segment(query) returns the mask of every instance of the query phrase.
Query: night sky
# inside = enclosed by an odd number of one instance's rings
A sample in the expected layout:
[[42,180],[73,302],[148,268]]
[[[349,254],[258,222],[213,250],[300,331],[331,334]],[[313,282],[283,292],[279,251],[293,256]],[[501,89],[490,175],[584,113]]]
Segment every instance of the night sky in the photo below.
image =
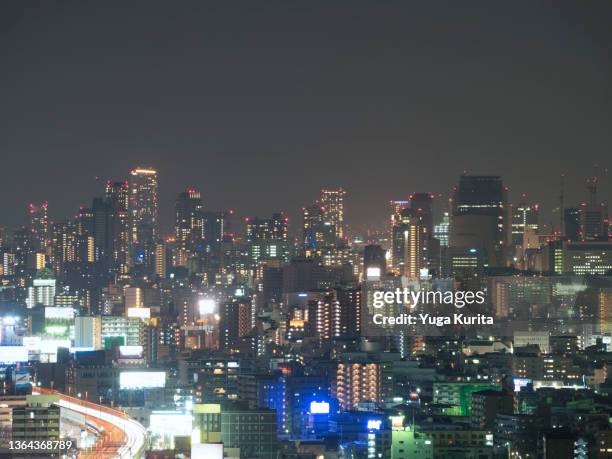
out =
[[[447,196],[462,172],[502,175],[515,201],[522,191],[549,209],[557,204],[559,174],[567,172],[567,204],[585,198],[584,179],[599,167],[608,167],[612,157],[612,2],[493,2],[489,1],[409,2],[299,2],[115,1],[3,2],[0,8],[0,224],[11,227],[26,222],[26,203],[48,199],[52,219],[67,218],[101,192],[101,178],[124,179],[133,165],[150,165],[159,169],[163,231],[171,229],[174,197],[189,184],[201,189],[206,209],[235,208],[241,215],[268,215],[274,211],[286,211],[295,223],[300,208],[313,201],[322,186],[344,186],[347,190],[348,222],[354,229],[387,224],[389,199],[406,197],[411,191],[435,191]],[[610,176],[603,182],[601,197],[612,201]]]

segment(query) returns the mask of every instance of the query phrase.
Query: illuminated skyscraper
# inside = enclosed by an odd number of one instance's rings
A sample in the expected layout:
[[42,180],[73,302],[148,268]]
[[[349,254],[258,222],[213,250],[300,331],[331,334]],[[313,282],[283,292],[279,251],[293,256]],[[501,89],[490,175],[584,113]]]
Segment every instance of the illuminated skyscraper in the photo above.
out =
[[206,242],[209,243],[221,242],[226,239],[233,240],[232,227],[231,221],[234,213],[233,209],[228,211],[206,211],[202,213],[203,223],[203,236]]
[[46,201],[39,204],[29,204],[30,223],[30,227],[32,234],[32,239],[33,249],[36,251],[44,251],[47,245],[47,240],[49,236],[48,204]]
[[410,207],[415,214],[426,228],[429,235],[431,235],[433,230],[433,195],[430,193],[419,192],[421,193],[412,193],[410,196]]
[[525,202],[522,202],[512,207],[511,238],[512,245],[517,246],[523,246],[523,236],[528,229],[534,230],[537,233],[539,229],[539,225],[538,221],[539,217],[539,204],[529,204]]
[[410,208],[410,202],[406,200],[390,200],[391,211],[390,218],[391,240],[392,241],[391,256],[392,271],[396,274],[400,274],[404,260],[404,246],[403,233],[401,229],[402,219],[402,212],[405,210]]
[[564,239],[574,242],[581,241],[580,231],[581,232],[580,224],[581,216],[580,209],[576,208],[565,208],[564,211],[564,220],[563,218],[564,226],[563,233]]
[[166,267],[167,265],[166,244],[160,242],[155,245],[155,274],[163,279],[166,278],[167,271]]
[[115,182],[107,181],[105,189],[105,196],[111,207],[115,216],[114,230],[116,239],[114,249],[113,258],[121,273],[126,273],[128,270],[130,232],[129,225],[129,215],[128,211],[129,205],[129,185],[127,181],[123,182]]
[[154,169],[137,168],[130,171],[129,184],[129,218],[131,253],[130,260],[132,264],[143,266],[147,269],[152,269],[154,256],[155,244],[159,234],[158,221],[158,184],[157,173]]
[[599,321],[599,332],[603,334],[612,333],[612,291],[609,289],[600,289],[598,297]]
[[453,250],[473,250],[484,255],[484,259],[489,266],[505,266],[506,262],[507,232],[507,207],[506,190],[499,176],[471,176],[463,175],[455,192],[453,203],[453,216],[452,220],[450,244]]
[[581,235],[583,241],[608,241],[608,213],[607,204],[597,201],[597,178],[588,181],[587,188],[589,194],[587,202],[582,205],[581,210]]
[[334,245],[336,241],[336,232],[334,226],[329,222],[324,221],[323,212],[320,206],[316,203],[311,206],[303,208],[303,238],[302,242],[304,250],[310,253],[306,255],[311,255],[315,250]]
[[344,189],[339,188],[337,189],[322,189],[321,194],[320,203],[323,221],[334,227],[335,235],[338,240],[343,240],[346,236],[346,232],[344,220],[344,198],[346,193]]
[[414,210],[404,211],[401,227],[403,232],[404,244],[404,261],[403,274],[412,279],[419,279],[422,269],[428,269],[427,249],[429,236],[427,226],[418,214]]
[[157,173],[154,169],[136,168],[130,172],[129,183],[129,208],[130,230],[130,240],[132,244],[152,242],[158,237],[158,182]]
[[202,202],[200,192],[193,188],[189,188],[178,195],[175,204],[175,233],[176,239],[179,244],[187,245],[186,243],[191,240],[202,238]]
[[175,202],[175,235],[177,246],[177,250],[175,262],[180,266],[186,266],[190,257],[194,251],[194,245],[197,241],[201,241],[203,237],[203,225],[202,204],[200,192],[191,187],[179,194]]

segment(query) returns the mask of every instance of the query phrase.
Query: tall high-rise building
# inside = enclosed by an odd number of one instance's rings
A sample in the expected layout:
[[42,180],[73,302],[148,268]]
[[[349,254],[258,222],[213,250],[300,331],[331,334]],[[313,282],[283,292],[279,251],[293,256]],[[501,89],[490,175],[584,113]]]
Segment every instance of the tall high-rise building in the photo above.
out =
[[393,269],[396,274],[401,274],[411,278],[418,278],[422,269],[429,268],[428,249],[430,234],[426,225],[423,220],[423,214],[419,214],[411,208],[405,208],[401,212],[399,217],[394,220],[395,223],[392,229],[392,249]]
[[523,246],[523,237],[526,231],[530,229],[536,232],[539,230],[539,204],[531,204],[524,202],[522,202],[512,207],[511,238],[511,244],[515,246]]
[[506,266],[507,231],[508,233],[506,190],[499,176],[473,176],[463,175],[455,192],[453,203],[453,215],[451,227],[450,245],[454,250],[465,249],[481,253],[489,266]]
[[597,178],[588,181],[587,187],[588,193],[588,201],[581,206],[581,235],[583,241],[608,241],[608,229],[609,225],[608,216],[608,209],[606,204],[597,200]]
[[129,204],[130,240],[133,244],[154,242],[158,235],[158,180],[157,171],[150,168],[135,168],[130,172],[129,183]]
[[202,212],[203,224],[203,236],[206,242],[209,243],[221,242],[228,238],[233,239],[231,220],[234,213],[233,209],[228,211],[206,211]]
[[421,192],[417,193],[412,193],[409,200],[410,208],[426,228],[429,235],[431,235],[433,230],[433,197],[432,193]]
[[146,168],[135,168],[130,172],[129,181],[129,205],[130,249],[130,267],[137,266],[143,268],[147,272],[153,269],[155,245],[159,235],[158,206],[158,180],[157,173],[154,169]]
[[564,216],[563,223],[564,221],[563,235],[565,239],[574,242],[581,241],[580,231],[581,233],[580,224],[581,216],[580,209],[576,208],[564,208]]
[[111,207],[115,216],[114,230],[115,232],[115,244],[113,258],[121,273],[126,273],[128,269],[130,233],[129,222],[129,184],[127,181],[121,182],[115,182],[107,181],[105,188],[105,196]]
[[403,274],[412,279],[419,279],[422,269],[428,269],[428,241],[429,235],[427,226],[420,216],[412,209],[408,211],[404,211],[401,227],[403,231],[404,245],[404,261]]
[[127,229],[125,217],[126,215],[122,210],[119,200],[114,197],[106,198],[94,198],[92,207],[93,219],[93,231],[92,235],[94,239],[95,249],[95,260],[103,262],[105,266],[113,272],[126,272],[127,268]]
[[182,243],[195,239],[202,238],[202,202],[200,192],[193,188],[189,188],[178,195],[175,204],[175,234],[177,242]]
[[167,272],[167,249],[166,244],[162,242],[158,242],[155,246],[155,274],[162,279],[166,278]]
[[322,189],[321,194],[320,203],[323,221],[333,226],[337,240],[344,240],[346,236],[346,230],[344,220],[344,198],[346,194],[345,190],[342,187],[337,189]]
[[335,227],[329,222],[324,221],[323,211],[320,205],[316,203],[311,206],[306,207],[302,209],[303,213],[303,236],[302,243],[304,250],[311,253],[319,249],[335,245],[336,241],[336,234]]
[[44,251],[47,245],[47,241],[49,237],[48,203],[46,201],[38,204],[29,204],[30,228],[32,235],[32,243],[34,251]]
[[182,266],[186,266],[189,258],[194,250],[195,243],[203,239],[203,227],[202,204],[200,192],[191,187],[179,194],[175,202],[175,236],[177,245],[176,264]]
[[391,210],[390,215],[390,234],[392,246],[391,249],[391,270],[396,274],[400,274],[403,265],[404,255],[403,234],[401,230],[402,216],[403,211],[410,208],[410,202],[406,200],[392,200],[390,203]]

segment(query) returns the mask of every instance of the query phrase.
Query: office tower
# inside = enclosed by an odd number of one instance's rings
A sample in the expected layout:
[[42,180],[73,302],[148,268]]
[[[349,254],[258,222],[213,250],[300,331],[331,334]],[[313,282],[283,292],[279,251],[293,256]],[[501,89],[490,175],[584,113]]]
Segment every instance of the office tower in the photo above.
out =
[[29,204],[30,224],[30,228],[32,236],[32,246],[35,251],[45,251],[47,244],[47,240],[49,235],[48,204],[46,201],[39,204]]
[[529,204],[525,202],[522,202],[512,207],[511,238],[511,244],[514,246],[523,246],[523,235],[529,230],[533,230],[537,234],[539,227],[539,204]]
[[[439,249],[438,251],[439,255],[439,261],[436,266],[432,264],[432,267],[438,272],[441,277],[448,277],[450,274],[449,253],[448,246],[449,248],[450,230],[450,216],[449,212],[444,212],[440,223],[434,225],[433,232],[433,239],[438,241]],[[430,249],[430,259],[435,250],[432,246]]]
[[175,202],[175,236],[178,243],[187,246],[189,241],[202,238],[202,202],[200,192],[191,187],[179,194]]
[[207,243],[222,242],[227,239],[233,240],[231,220],[234,213],[233,209],[228,211],[205,211],[202,213],[203,223],[203,237]]
[[589,196],[587,202],[582,204],[581,211],[581,235],[583,241],[608,241],[608,213],[607,204],[597,201],[597,178],[594,178],[588,181],[587,188]]
[[281,213],[275,213],[269,218],[261,218],[257,217],[253,218],[246,218],[246,234],[248,242],[265,241],[287,241],[288,234],[287,229],[288,218]]
[[421,192],[419,193],[412,193],[409,198],[409,206],[425,227],[428,235],[431,235],[433,231],[433,195],[430,193],[425,193]]
[[319,205],[315,203],[311,206],[303,208],[303,233],[302,244],[309,257],[315,252],[325,247],[330,247],[336,244],[336,234],[335,227],[328,221],[324,221],[323,211]]
[[367,278],[384,276],[386,273],[386,265],[385,252],[380,245],[369,244],[364,249],[364,272]]
[[114,250],[113,259],[121,273],[127,273],[128,269],[130,235],[129,220],[129,185],[127,181],[123,182],[115,182],[107,181],[105,187],[105,197],[111,209],[114,216],[113,230],[115,234]]
[[159,233],[158,226],[158,180],[157,173],[154,169],[136,168],[130,172],[129,183],[129,212],[130,240],[133,249],[132,256],[138,259],[137,261],[147,263],[145,259],[148,251],[157,238]]
[[579,275],[589,274],[608,275],[612,270],[612,243],[601,241],[593,241],[591,242],[566,242],[561,247],[561,252],[555,255],[559,258],[554,260],[555,272],[571,273]]
[[580,209],[576,208],[564,208],[564,224],[563,233],[564,239],[569,241],[576,242],[581,240],[581,230],[580,226],[581,214]]
[[428,241],[429,235],[427,227],[424,223],[420,215],[417,214],[415,210],[411,210],[409,215],[406,211],[403,220],[404,240],[404,267],[403,274],[408,277],[414,279],[420,278],[421,270],[428,268]]
[[449,243],[450,225],[450,217],[448,212],[444,212],[441,219],[440,223],[434,225],[433,232],[433,236],[440,241],[440,247],[448,247]]
[[392,238],[393,268],[396,273],[415,279],[419,278],[422,269],[427,269],[429,266],[428,253],[428,244],[430,235],[421,215],[410,208],[402,210],[398,220],[392,229]]
[[392,200],[390,203],[391,210],[390,217],[390,235],[392,243],[391,254],[391,270],[396,274],[400,274],[401,270],[403,266],[404,254],[403,233],[401,229],[402,219],[402,214],[405,210],[410,208],[410,202],[405,200]]
[[346,230],[344,220],[344,198],[346,193],[344,189],[339,188],[337,189],[322,189],[321,192],[320,203],[323,221],[333,226],[337,240],[340,241],[345,239],[346,235]]
[[127,271],[127,230],[125,217],[126,213],[122,212],[120,201],[114,197],[108,198],[94,198],[91,210],[93,215],[93,231],[91,236],[93,236],[95,248],[95,261],[101,261],[105,267],[114,273]]
[[463,175],[455,192],[453,203],[453,215],[451,229],[450,245],[455,250],[473,250],[483,253],[483,258],[488,266],[505,266],[506,262],[507,232],[508,228],[506,212],[507,208],[506,191],[499,176],[471,176]]
[[202,202],[199,191],[189,188],[179,194],[175,202],[175,230],[176,250],[174,258],[174,265],[179,266],[187,266],[190,258],[193,256],[197,242],[202,240],[203,232]]

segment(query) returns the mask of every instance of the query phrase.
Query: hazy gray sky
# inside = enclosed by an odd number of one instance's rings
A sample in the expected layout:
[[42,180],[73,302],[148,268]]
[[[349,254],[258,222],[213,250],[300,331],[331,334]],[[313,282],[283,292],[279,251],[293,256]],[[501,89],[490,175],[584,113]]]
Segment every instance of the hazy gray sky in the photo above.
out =
[[[133,165],[153,165],[160,170],[161,208],[165,230],[171,226],[174,197],[189,184],[201,188],[206,208],[234,208],[241,214],[265,214],[285,210],[294,222],[300,208],[314,199],[322,185],[347,187],[348,222],[359,228],[386,224],[388,199],[405,197],[412,191],[450,192],[461,172],[501,174],[515,198],[523,191],[549,209],[556,204],[560,172],[568,172],[568,201],[583,199],[583,180],[594,171],[594,164],[609,165],[611,154],[612,2],[453,1],[443,2],[234,2],[180,1],[120,1],[4,2],[0,8],[0,102],[0,225],[16,225],[25,222],[27,202],[48,199],[53,218],[72,216],[80,205],[88,205],[101,186],[94,177],[122,179]],[[602,194],[611,197],[607,179]]]

